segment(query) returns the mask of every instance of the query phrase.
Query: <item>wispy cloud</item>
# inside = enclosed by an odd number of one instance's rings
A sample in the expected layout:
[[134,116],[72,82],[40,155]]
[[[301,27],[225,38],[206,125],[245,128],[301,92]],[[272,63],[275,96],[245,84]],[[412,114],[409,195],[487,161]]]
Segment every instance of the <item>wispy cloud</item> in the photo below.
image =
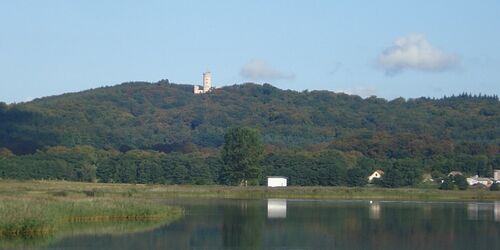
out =
[[360,86],[356,86],[348,89],[340,90],[336,91],[339,92],[341,92],[352,95],[357,95],[362,97],[365,98],[376,95],[376,89],[372,87]]
[[384,50],[378,57],[377,63],[380,68],[384,70],[387,74],[392,75],[396,74],[408,69],[432,72],[440,72],[448,70],[456,66],[460,63],[460,59],[457,55],[449,53],[434,47],[428,42],[424,34],[419,34],[415,33],[404,37],[397,38],[393,43],[393,45]]
[[282,73],[274,68],[264,60],[253,60],[243,66],[240,71],[240,74],[243,78],[256,81],[261,80],[269,80],[290,79],[294,79],[296,75],[292,74]]

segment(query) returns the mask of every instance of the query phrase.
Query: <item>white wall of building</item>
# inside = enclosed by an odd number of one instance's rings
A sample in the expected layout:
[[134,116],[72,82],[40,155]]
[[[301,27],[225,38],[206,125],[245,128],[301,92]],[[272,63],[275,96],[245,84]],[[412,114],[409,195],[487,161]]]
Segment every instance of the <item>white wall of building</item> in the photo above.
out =
[[496,181],[500,181],[500,170],[494,170],[494,180]]
[[271,187],[286,187],[287,185],[287,178],[283,177],[268,177],[267,179],[268,185],[266,186]]

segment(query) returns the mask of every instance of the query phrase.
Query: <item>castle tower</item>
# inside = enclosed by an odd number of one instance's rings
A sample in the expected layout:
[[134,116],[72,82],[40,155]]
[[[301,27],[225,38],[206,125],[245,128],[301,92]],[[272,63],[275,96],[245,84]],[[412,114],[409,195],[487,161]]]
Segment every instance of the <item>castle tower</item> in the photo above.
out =
[[201,94],[210,92],[212,89],[212,80],[211,73],[209,72],[204,72],[203,75],[203,80],[202,78],[203,85],[201,86],[194,85],[193,92],[195,94]]
[[210,91],[211,87],[212,87],[212,83],[211,72],[204,72],[203,75],[203,92],[205,93],[209,91]]

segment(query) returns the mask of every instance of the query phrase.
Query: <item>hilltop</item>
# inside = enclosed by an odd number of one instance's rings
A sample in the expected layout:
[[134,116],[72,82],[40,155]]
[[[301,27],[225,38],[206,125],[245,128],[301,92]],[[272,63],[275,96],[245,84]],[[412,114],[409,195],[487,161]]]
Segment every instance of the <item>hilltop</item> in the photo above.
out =
[[500,136],[500,103],[497,96],[471,96],[466,94],[438,99],[422,98],[406,100],[402,98],[389,101],[381,98],[372,97],[364,99],[358,96],[326,91],[305,91],[301,92],[279,89],[268,84],[261,85],[250,83],[223,87],[206,94],[196,95],[192,94],[192,85],[174,84],[164,80],[155,83],[141,82],[127,82],[119,85],[36,99],[30,102],[10,105],[0,104],[0,148],[5,147],[18,154],[31,153],[43,147],[60,145],[67,146],[88,145],[104,149],[156,149],[161,151],[184,150],[190,151],[202,148],[216,148],[222,145],[225,130],[233,126],[248,126],[260,129],[265,143],[275,147],[301,147],[321,144],[350,149],[360,146],[359,140],[366,142],[376,140],[393,143],[398,137],[408,142],[425,143],[474,143],[498,145]]

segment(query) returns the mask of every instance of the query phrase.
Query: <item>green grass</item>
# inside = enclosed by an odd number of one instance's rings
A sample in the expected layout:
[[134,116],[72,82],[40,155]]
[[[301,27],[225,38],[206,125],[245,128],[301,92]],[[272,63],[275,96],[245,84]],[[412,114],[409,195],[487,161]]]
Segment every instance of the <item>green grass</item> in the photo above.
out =
[[436,187],[428,186],[424,188],[397,188],[393,189],[374,187],[303,187],[291,186],[284,188],[249,187],[213,186],[165,185],[128,184],[91,183],[56,181],[22,181],[2,180],[0,184],[0,198],[13,196],[63,198],[68,199],[99,198],[109,198],[125,200],[150,199],[158,199],[178,197],[219,198],[300,198],[323,199],[357,199],[402,200],[438,200],[442,201],[479,200],[500,200],[500,192],[494,192],[483,189],[479,189],[460,191],[456,190],[452,191],[440,190]]
[[141,202],[107,198],[59,198],[25,197],[21,196],[20,198],[6,197],[1,198],[0,209],[0,235],[5,237],[46,235],[51,234],[68,223],[119,221],[136,221],[165,220],[178,216],[182,213],[181,209],[152,202],[144,201]]

